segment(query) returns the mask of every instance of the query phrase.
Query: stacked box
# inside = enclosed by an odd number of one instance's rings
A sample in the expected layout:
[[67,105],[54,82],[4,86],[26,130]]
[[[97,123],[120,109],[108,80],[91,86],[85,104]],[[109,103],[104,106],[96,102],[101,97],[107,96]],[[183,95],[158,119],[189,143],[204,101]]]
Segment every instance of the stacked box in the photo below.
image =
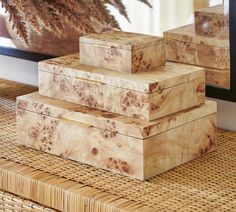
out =
[[86,36],[80,38],[80,60],[81,64],[104,68],[111,69],[115,71],[122,72],[134,73],[148,71],[152,70],[155,68],[165,65],[166,59],[164,39],[160,37],[143,35],[135,33],[131,33],[116,31],[112,31],[104,33],[97,34],[93,34]]
[[225,9],[223,5],[218,5],[216,6],[202,9],[198,10],[195,11],[195,26],[196,34],[201,35],[206,35],[216,37],[228,37],[229,35],[229,14]]
[[[203,68],[168,62],[165,61],[165,44],[162,38],[114,31],[95,35],[90,35],[81,39],[81,54],[75,54],[45,61],[39,63],[39,92],[17,98],[17,109],[18,143],[39,150],[64,157],[138,179],[144,180],[182,164],[214,150],[216,146],[215,134],[216,130],[216,104],[211,101],[205,101],[205,81]],[[136,49],[143,52],[141,63],[137,66],[137,61],[132,59],[136,56]],[[109,58],[115,56],[111,61],[106,61],[105,57]],[[154,47],[157,52],[152,52]]]
[[188,66],[181,64],[169,63],[150,72],[141,72],[138,74],[132,74],[113,71],[102,68],[97,68],[90,66],[81,65],[79,62],[79,53],[39,63],[39,93],[42,95],[98,109],[150,121],[204,103],[205,99],[205,81],[204,72],[202,68]]
[[167,50],[167,60],[175,62],[189,64],[205,68],[206,78],[207,84],[214,86],[225,88],[230,88],[230,61],[229,38],[229,15],[224,13],[224,6],[216,6],[213,7],[202,9],[195,12],[195,24],[189,25],[168,31],[164,32],[164,36],[166,40]]
[[216,103],[208,100],[206,104],[161,118],[151,122],[94,109],[58,100],[53,100],[47,97],[43,97],[37,93],[27,95],[18,98],[17,103],[18,139],[22,144],[30,147],[36,149],[102,168],[143,180],[147,179],[155,175],[163,172],[214,150],[216,145],[215,137],[216,121]]

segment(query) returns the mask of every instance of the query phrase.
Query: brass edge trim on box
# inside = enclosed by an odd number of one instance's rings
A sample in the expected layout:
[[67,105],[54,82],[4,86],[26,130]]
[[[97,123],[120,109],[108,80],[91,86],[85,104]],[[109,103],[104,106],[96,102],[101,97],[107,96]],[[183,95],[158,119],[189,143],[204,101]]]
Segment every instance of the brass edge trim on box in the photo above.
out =
[[76,80],[81,80],[82,81],[89,82],[101,85],[107,85],[105,83],[93,80],[81,78],[82,77],[75,77]]
[[65,118],[59,118],[62,120],[66,122],[69,122],[83,127],[92,128],[93,126],[94,125],[87,124],[80,122],[72,120]]
[[98,47],[110,49],[113,48],[118,48],[113,46],[109,46],[98,44],[93,44],[94,47]]

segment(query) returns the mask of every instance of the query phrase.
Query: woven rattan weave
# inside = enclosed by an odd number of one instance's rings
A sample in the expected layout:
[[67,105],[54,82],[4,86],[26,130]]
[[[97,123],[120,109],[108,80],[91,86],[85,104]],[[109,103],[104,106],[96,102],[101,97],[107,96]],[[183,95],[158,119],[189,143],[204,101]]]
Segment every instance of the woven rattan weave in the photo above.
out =
[[217,151],[199,159],[186,164],[144,182],[134,180],[115,174],[44,153],[23,147],[14,144],[16,140],[15,107],[15,97],[27,93],[33,92],[35,88],[7,81],[0,80],[0,188],[10,192],[32,200],[41,204],[58,210],[71,212],[76,211],[177,211],[236,211],[236,133],[225,131],[220,131],[218,138],[219,145]]
[[33,212],[54,212],[56,211],[37,204],[33,202],[20,197],[6,192],[0,191],[0,211],[11,212]]

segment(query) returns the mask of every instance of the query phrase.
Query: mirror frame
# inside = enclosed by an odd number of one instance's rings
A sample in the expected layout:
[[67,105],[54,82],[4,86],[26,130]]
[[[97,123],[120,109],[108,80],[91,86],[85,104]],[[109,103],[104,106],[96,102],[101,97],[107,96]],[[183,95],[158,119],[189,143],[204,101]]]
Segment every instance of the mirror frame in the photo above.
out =
[[18,58],[33,61],[38,62],[44,60],[53,58],[53,56],[43,54],[32,52],[30,52],[18,49],[5,47],[0,47],[0,55],[3,55]]
[[[212,86],[208,85],[206,87],[206,96],[209,97],[228,101],[232,102],[236,102],[236,12],[235,14],[236,8],[236,0],[229,0],[229,11],[230,43],[230,69],[231,67],[230,76],[230,89],[226,89]],[[17,49],[4,47],[0,47],[0,55],[4,55],[33,61],[37,62],[39,61],[48,59],[53,58],[53,56],[26,51]]]
[[228,89],[221,88],[210,86],[206,86],[206,96],[214,98],[224,100],[232,102],[236,102],[236,12],[235,14],[236,8],[236,1],[234,0],[229,0],[229,24],[230,30],[229,28],[230,38],[230,88]]

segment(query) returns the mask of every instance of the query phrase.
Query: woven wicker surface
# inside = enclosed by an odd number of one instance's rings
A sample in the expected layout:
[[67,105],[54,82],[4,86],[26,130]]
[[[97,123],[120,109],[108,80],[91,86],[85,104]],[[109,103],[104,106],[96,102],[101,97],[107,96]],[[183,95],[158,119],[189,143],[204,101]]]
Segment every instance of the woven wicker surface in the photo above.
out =
[[0,188],[40,203],[49,207],[64,211],[120,211],[118,210],[148,211],[236,211],[236,133],[225,131],[220,131],[218,138],[219,145],[217,151],[199,159],[183,165],[156,177],[144,182],[134,180],[99,169],[30,149],[13,144],[16,140],[15,109],[15,97],[27,93],[33,92],[35,88],[15,83],[0,80],[0,115],[1,119],[0,126]]
[[0,191],[0,211],[13,212],[20,212],[18,211],[25,212],[55,212],[55,210],[39,205],[33,202],[20,197],[3,191]]

